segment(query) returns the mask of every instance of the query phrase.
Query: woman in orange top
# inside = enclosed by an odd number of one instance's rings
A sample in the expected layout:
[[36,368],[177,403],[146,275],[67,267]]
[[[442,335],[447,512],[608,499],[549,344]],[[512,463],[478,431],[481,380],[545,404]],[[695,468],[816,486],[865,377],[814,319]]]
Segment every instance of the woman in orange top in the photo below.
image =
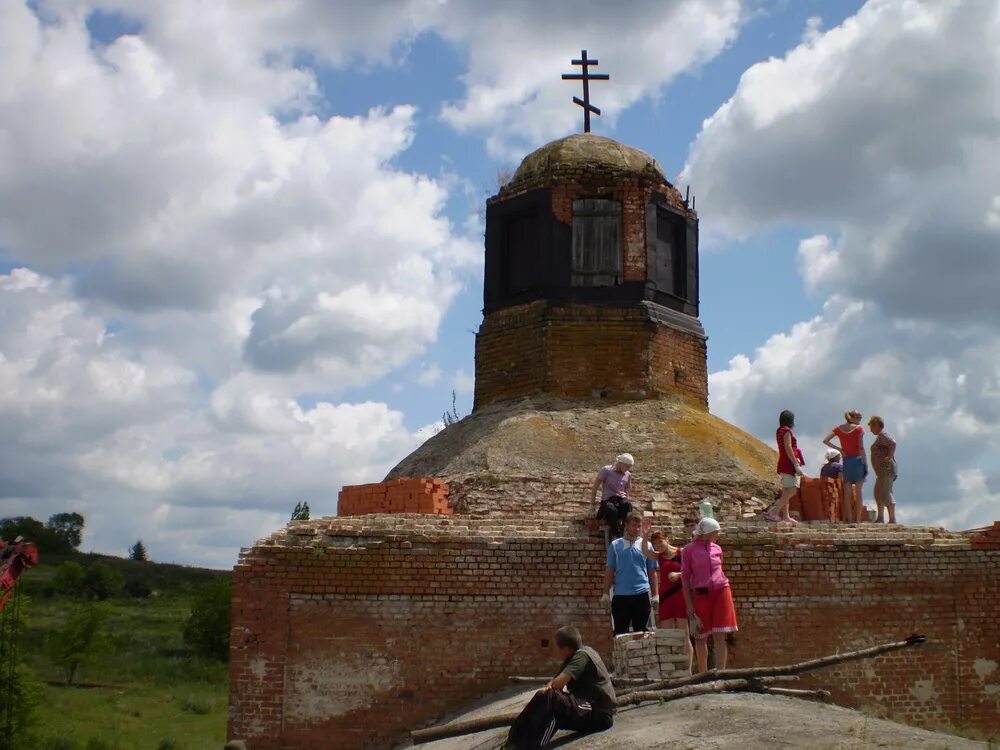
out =
[[[836,427],[824,438],[823,443],[832,449],[839,450],[843,458],[843,493],[842,512],[843,520],[847,522],[863,521],[863,483],[868,473],[867,461],[863,444],[864,429],[860,424],[863,415],[856,409],[844,413],[845,423]],[[832,441],[834,437],[838,438],[840,445],[834,445]]]

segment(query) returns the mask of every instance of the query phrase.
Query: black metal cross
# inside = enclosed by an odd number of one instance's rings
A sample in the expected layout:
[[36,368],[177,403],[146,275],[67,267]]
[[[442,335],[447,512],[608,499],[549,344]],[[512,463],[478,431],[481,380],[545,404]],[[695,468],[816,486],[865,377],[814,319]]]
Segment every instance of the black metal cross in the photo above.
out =
[[562,80],[583,80],[583,99],[574,96],[573,101],[584,109],[584,133],[590,133],[590,116],[592,112],[597,115],[601,114],[600,109],[590,103],[589,84],[590,80],[609,80],[610,76],[606,74],[593,74],[588,72],[588,66],[598,66],[598,59],[588,59],[586,50],[581,50],[581,59],[572,59],[570,64],[582,66],[583,74],[562,74]]

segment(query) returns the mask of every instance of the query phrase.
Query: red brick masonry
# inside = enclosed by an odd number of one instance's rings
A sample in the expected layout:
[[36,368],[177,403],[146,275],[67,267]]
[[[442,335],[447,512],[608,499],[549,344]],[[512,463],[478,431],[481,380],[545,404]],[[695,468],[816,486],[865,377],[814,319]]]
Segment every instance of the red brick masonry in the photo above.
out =
[[[609,620],[598,599],[605,552],[599,539],[580,522],[382,514],[295,522],[244,552],[235,570],[230,678],[230,737],[246,739],[250,750],[389,747],[409,729],[426,724],[504,683],[508,674],[548,674],[555,659],[547,642],[558,624],[576,623],[588,641],[610,658]],[[722,540],[740,622],[733,666],[785,663],[924,633],[930,641],[925,647],[825,670],[802,681],[803,686],[827,686],[840,704],[871,707],[901,720],[932,728],[958,726],[1000,736],[1000,523],[971,535],[930,528],[809,524],[787,532],[755,522],[724,523]]]
[[338,495],[338,516],[362,515],[372,513],[410,513],[451,514],[452,510],[448,507],[448,484],[441,479],[416,478],[401,478],[380,483],[348,486],[344,486]]

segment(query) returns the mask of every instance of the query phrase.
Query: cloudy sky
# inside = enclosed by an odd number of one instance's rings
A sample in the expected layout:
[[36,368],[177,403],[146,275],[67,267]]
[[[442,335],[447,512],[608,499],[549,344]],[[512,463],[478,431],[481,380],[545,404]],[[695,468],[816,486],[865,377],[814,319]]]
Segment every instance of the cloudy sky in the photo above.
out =
[[255,0],[207,4],[194,0],[0,0],[0,516],[80,511],[88,519],[84,548],[117,554],[142,537],[154,559],[228,568],[242,547],[284,523],[296,501],[308,500],[314,515],[333,514],[340,485],[376,480],[431,433],[456,394],[459,414],[471,409],[474,333],[481,320],[483,200],[497,188],[497,174],[536,146],[581,128],[572,85],[558,78],[584,46],[613,80],[592,87],[602,111],[593,129],[653,153],[678,185],[692,185],[702,222],[702,309],[709,340],[712,411],[771,442],[778,410],[792,408],[812,471],[820,461],[820,439],[847,407],[884,415],[900,445],[899,520],[968,529],[1000,517],[1000,1],[989,0],[665,0],[619,3],[521,0],[485,4],[474,0]]

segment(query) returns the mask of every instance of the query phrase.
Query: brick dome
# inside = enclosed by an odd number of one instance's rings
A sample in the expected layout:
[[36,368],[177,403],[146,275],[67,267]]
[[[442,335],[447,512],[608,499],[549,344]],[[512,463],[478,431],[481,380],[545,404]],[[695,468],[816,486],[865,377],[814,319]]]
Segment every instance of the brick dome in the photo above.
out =
[[571,177],[573,173],[582,170],[605,173],[619,178],[631,176],[659,184],[669,184],[660,165],[649,154],[606,137],[590,134],[576,134],[548,143],[525,157],[509,183],[501,190],[501,194],[517,191],[519,187],[527,183],[558,181],[560,177]]

